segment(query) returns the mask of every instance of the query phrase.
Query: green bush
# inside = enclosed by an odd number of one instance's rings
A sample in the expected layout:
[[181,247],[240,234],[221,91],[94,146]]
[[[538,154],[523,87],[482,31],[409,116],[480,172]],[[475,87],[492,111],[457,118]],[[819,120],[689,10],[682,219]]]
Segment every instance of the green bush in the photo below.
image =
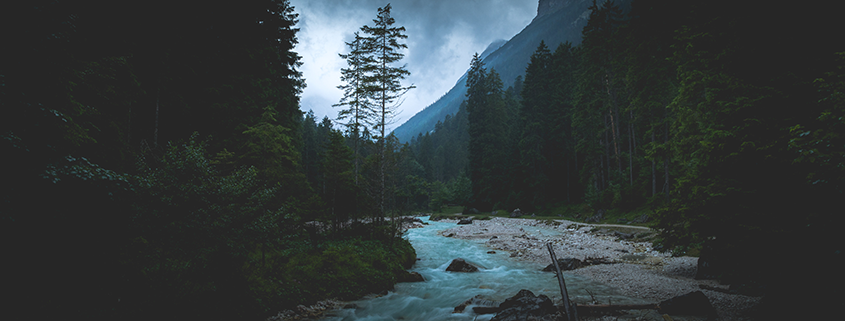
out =
[[391,289],[416,259],[415,251],[408,241],[400,238],[386,241],[356,239],[328,241],[316,247],[304,248],[288,256],[278,252],[272,254],[274,270],[249,265],[244,268],[249,274],[250,287],[261,301],[279,302],[278,308],[291,308],[300,304],[310,304],[323,299],[336,298],[344,300],[352,300],[370,293],[377,293]]

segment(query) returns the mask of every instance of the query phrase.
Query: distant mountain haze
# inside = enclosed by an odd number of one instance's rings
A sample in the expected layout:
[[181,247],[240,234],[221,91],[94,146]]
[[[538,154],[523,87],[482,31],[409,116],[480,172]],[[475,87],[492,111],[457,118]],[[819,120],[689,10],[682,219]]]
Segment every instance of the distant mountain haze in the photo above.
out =
[[[529,25],[508,41],[501,40],[491,43],[481,55],[487,68],[496,70],[500,75],[505,87],[511,86],[517,76],[524,76],[530,57],[543,40],[552,52],[560,44],[568,41],[575,45],[581,43],[581,32],[587,21],[592,0],[539,0],[537,15]],[[446,116],[457,112],[461,103],[465,100],[466,86],[465,72],[452,89],[435,102],[416,114],[407,121],[398,127],[393,132],[401,142],[406,142],[420,133],[425,133],[433,130],[437,122],[443,120]],[[630,5],[630,0],[617,1],[626,12]],[[466,57],[468,69],[471,57]]]

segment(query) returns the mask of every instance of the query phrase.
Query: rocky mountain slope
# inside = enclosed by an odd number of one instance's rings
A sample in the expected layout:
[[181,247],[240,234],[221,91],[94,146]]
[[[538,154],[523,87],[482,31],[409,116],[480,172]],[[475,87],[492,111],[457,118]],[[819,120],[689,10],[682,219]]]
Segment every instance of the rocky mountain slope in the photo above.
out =
[[[589,0],[540,0],[538,4],[538,14],[529,25],[511,39],[503,44],[499,40],[490,45],[483,55],[487,68],[494,68],[500,75],[505,87],[511,86],[515,78],[524,74],[531,55],[543,40],[552,52],[560,44],[568,41],[576,45],[580,43],[582,29],[586,23],[589,13],[588,7],[593,3]],[[466,73],[457,82],[455,86],[434,103],[415,115],[393,131],[402,142],[406,142],[420,133],[424,133],[432,130],[437,122],[443,120],[447,115],[456,113],[465,98],[466,86]],[[623,8],[629,6],[630,0],[624,0],[620,3]],[[467,68],[469,63],[471,57],[467,57]]]

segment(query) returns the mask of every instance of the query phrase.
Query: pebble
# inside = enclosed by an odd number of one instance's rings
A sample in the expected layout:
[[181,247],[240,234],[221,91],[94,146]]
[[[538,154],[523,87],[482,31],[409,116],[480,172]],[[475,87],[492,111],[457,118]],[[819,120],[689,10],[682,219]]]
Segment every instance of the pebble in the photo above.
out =
[[[465,228],[452,228],[442,233],[454,233],[453,237],[465,239],[476,239],[493,249],[511,252],[510,256],[544,266],[551,261],[545,244],[552,242],[557,258],[572,257],[580,259],[603,257],[625,263],[605,265],[596,265],[570,271],[571,272],[617,288],[620,294],[652,300],[657,302],[702,289],[698,285],[714,281],[702,281],[693,279],[698,262],[696,257],[672,257],[670,253],[655,251],[650,242],[634,242],[607,235],[594,235],[591,231],[594,226],[562,220],[555,220],[561,225],[547,226],[541,221],[526,219],[496,218],[484,221],[475,221],[473,225]],[[717,310],[720,320],[745,320],[743,314],[759,302],[759,298],[707,290],[702,290]],[[644,258],[636,260],[621,260],[621,256],[631,256],[633,252]],[[537,226],[546,228],[538,233],[538,229],[528,228]],[[576,223],[579,228],[568,228]],[[549,231],[553,231],[554,236],[547,235]]]

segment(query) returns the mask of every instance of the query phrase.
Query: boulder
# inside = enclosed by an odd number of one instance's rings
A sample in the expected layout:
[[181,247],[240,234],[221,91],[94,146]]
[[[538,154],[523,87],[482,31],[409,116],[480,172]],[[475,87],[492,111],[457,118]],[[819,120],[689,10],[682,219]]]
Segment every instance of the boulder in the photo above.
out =
[[711,240],[704,241],[697,263],[697,269],[695,279],[717,279],[724,273],[723,269],[726,264],[723,262],[723,259],[719,252],[724,250],[719,242]]
[[658,304],[658,311],[661,313],[673,315],[699,315],[713,317],[717,315],[715,308],[711,304],[709,300],[702,291],[695,291],[663,301]]
[[422,224],[424,223],[420,218],[416,217],[406,217],[405,221],[411,223],[417,223]]
[[407,274],[403,275],[400,281],[401,282],[424,282],[425,280],[423,276],[417,272],[408,272]]
[[595,223],[599,222],[604,219],[605,210],[603,209],[599,209],[595,215],[585,220],[588,223]]
[[[575,259],[577,258],[568,258],[558,259],[558,264],[562,271],[572,270],[592,265],[607,264],[613,264],[614,262],[606,258],[600,257],[595,258],[593,257],[588,257],[583,260]],[[554,272],[554,264],[550,264],[544,268],[543,271],[550,272]]]
[[521,217],[521,216],[525,214],[518,208],[514,210],[509,216],[511,218]]
[[625,240],[634,238],[635,235],[633,234],[625,233],[617,231],[616,231],[612,234],[615,236],[621,239],[625,239]]
[[500,310],[490,321],[508,321],[527,320],[530,318],[535,318],[555,314],[557,310],[552,301],[546,295],[535,296],[531,291],[523,289],[518,292],[515,296],[507,299],[498,306]]
[[[573,270],[579,268],[583,266],[583,262],[581,260],[574,258],[563,258],[557,260],[559,266],[562,271],[566,271]],[[543,269],[543,271],[550,272],[556,271],[555,270],[553,262]]]
[[457,272],[477,272],[479,268],[467,262],[461,258],[455,258],[446,269],[446,271]]
[[470,217],[468,218],[462,219],[456,224],[461,225],[465,225],[472,224],[473,222],[474,217]]
[[473,312],[480,314],[477,310],[478,307],[494,308],[498,305],[496,302],[482,298],[482,295],[476,295],[475,297],[471,298],[459,305],[454,308],[453,313],[463,313],[467,306],[472,305],[477,306],[473,308]]

